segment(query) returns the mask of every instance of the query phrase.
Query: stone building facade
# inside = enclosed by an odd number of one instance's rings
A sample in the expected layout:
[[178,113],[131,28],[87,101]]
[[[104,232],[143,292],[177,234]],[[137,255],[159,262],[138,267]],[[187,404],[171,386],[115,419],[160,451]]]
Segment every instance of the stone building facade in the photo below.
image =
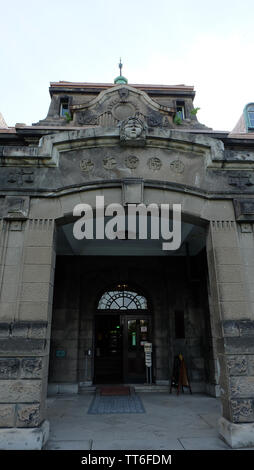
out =
[[[199,123],[193,103],[194,88],[186,86],[129,85],[124,77],[119,77],[114,84],[102,84],[59,82],[50,84],[51,104],[46,118],[30,126],[18,123],[13,129],[3,125],[0,131],[1,180],[0,212],[1,286],[0,309],[0,448],[41,448],[48,437],[49,423],[45,419],[45,402],[48,391],[78,391],[97,383],[144,383],[146,379],[144,364],[144,344],[147,340],[153,344],[152,382],[167,387],[171,379],[174,357],[181,352],[185,359],[193,392],[204,392],[221,398],[222,414],[219,424],[220,435],[233,447],[254,446],[254,248],[253,231],[254,209],[254,134],[251,126],[236,128],[232,133],[215,131]],[[162,251],[160,239],[129,239],[128,233],[118,239],[75,239],[72,229],[77,218],[73,211],[78,204],[88,204],[95,210],[97,196],[104,197],[105,205],[118,204],[127,209],[130,204],[180,204],[182,213],[182,244],[176,251]]]

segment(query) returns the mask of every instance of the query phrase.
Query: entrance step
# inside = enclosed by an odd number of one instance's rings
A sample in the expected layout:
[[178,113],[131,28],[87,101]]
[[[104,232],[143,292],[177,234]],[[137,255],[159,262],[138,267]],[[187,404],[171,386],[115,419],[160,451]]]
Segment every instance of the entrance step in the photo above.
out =
[[[143,384],[124,384],[123,387],[131,387],[137,392],[169,392],[169,385]],[[101,386],[97,385],[92,385],[90,386],[79,386],[79,393],[89,393],[94,392]],[[104,387],[109,387],[110,386],[114,387],[114,385],[109,384],[106,386],[104,384]]]
[[136,392],[169,392],[169,386],[167,385],[159,385],[153,384],[155,385],[145,384],[136,384],[132,386],[134,387]]

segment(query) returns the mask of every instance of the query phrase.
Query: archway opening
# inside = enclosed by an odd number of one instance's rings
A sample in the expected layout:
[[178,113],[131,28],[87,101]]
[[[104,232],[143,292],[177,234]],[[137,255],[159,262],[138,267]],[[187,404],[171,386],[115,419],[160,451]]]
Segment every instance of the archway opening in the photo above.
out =
[[[206,226],[189,219],[182,222],[182,246],[176,251],[162,251],[161,240],[86,240],[79,244],[71,235],[73,221],[66,220],[58,227],[56,268],[49,375],[49,383],[67,384],[76,384],[77,390],[98,383],[145,383],[144,341],[153,343],[153,383],[167,386],[170,382],[175,354],[183,354],[187,365],[193,391],[215,393],[216,386],[207,285]],[[111,339],[116,346],[115,353],[110,345]]]

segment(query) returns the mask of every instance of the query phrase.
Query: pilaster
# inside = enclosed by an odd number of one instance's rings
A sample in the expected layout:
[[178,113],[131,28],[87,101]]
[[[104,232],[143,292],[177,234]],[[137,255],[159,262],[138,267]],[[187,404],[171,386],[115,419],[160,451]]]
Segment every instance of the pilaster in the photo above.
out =
[[217,369],[221,392],[222,412],[222,418],[219,425],[221,437],[227,441],[232,447],[244,447],[254,445],[254,436],[253,431],[248,439],[242,438],[247,435],[244,429],[254,422],[254,379],[252,366],[254,359],[254,322],[251,297],[253,282],[248,274],[248,269],[252,263],[253,256],[247,242],[243,236],[242,227],[233,221],[219,222],[212,221],[210,225],[207,248],[209,265],[210,289],[212,301],[213,330],[218,360],[218,365]]
[[[42,446],[46,438],[48,427],[45,423],[45,402],[47,386],[48,368],[48,360],[50,341],[51,314],[54,274],[55,255],[54,250],[54,224],[52,220],[39,219],[33,220],[17,217],[12,218],[6,217],[1,223],[1,283],[0,306],[0,427],[5,428],[6,433],[2,432],[0,436],[0,444],[2,449],[15,448],[15,442],[10,443],[9,434],[17,440],[17,449],[36,449],[40,441]],[[36,429],[39,438],[37,442],[33,439],[31,429]],[[31,431],[25,432],[26,427]]]

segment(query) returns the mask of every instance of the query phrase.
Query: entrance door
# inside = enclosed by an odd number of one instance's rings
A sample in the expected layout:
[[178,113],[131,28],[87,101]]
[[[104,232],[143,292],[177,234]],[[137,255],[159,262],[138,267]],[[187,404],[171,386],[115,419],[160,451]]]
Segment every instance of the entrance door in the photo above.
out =
[[120,315],[97,315],[95,318],[95,341],[94,382],[97,383],[121,383],[123,380],[123,369],[122,365],[123,361],[122,356],[123,352],[122,339],[122,328],[120,320]]
[[145,383],[146,379],[146,372],[144,348],[144,344],[151,341],[151,317],[147,315],[139,316],[128,316],[125,317],[124,334],[124,370],[125,382],[130,383]]
[[146,371],[144,349],[145,342],[151,342],[151,316],[149,313],[147,300],[144,296],[132,289],[126,284],[119,284],[104,292],[99,301],[95,318],[95,340],[94,383],[110,383],[114,382],[135,383],[145,383],[146,379]]

